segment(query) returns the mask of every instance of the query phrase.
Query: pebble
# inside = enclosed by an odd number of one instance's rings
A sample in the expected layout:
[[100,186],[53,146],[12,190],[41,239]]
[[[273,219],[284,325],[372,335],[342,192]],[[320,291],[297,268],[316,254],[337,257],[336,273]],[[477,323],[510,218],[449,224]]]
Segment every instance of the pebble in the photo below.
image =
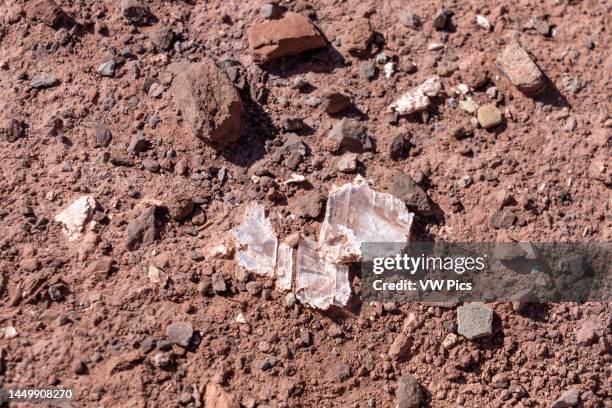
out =
[[396,408],[419,408],[424,400],[424,395],[420,385],[415,377],[410,374],[403,374],[398,381],[398,387],[396,393]]
[[399,134],[394,136],[391,140],[389,144],[388,153],[391,159],[396,161],[407,157],[411,145],[410,140],[410,134]]
[[337,168],[340,172],[347,173],[354,173],[357,169],[357,154],[353,153],[346,153],[339,158],[337,162]]
[[226,291],[227,291],[227,285],[225,280],[221,274],[219,273],[214,273],[212,276],[212,288],[214,292],[218,293],[222,293]]
[[575,76],[568,75],[564,75],[562,79],[563,86],[565,90],[574,94],[578,93],[583,87],[582,83],[579,77]]
[[557,400],[555,400],[550,406],[550,408],[566,408],[573,407],[578,405],[580,401],[580,390],[576,388],[573,388],[563,393]]
[[434,17],[433,22],[433,26],[438,30],[444,30],[449,22],[449,21],[453,14],[452,11],[443,8],[438,11]]
[[533,61],[528,53],[517,43],[510,43],[497,58],[497,64],[508,78],[513,85],[522,92],[528,94],[534,94],[542,91],[545,85],[544,75],[539,68]]
[[259,12],[260,16],[266,19],[272,19],[278,16],[278,8],[273,4],[268,3],[260,6]]
[[137,133],[132,135],[130,142],[128,146],[128,152],[136,155],[137,154],[145,150],[145,149],[147,145],[147,141],[143,134],[139,133]]
[[412,342],[408,336],[403,333],[399,333],[395,338],[389,349],[388,354],[391,359],[395,361],[401,360],[406,357],[410,350],[412,346]]
[[493,310],[482,303],[478,302],[474,302],[458,307],[457,310],[458,333],[470,340],[491,335],[493,332],[493,318],[494,314]]
[[100,146],[105,147],[109,145],[111,141],[112,137],[110,130],[105,125],[97,123],[94,127],[94,131],[95,137],[97,142]]
[[480,107],[477,112],[477,116],[479,124],[485,129],[489,129],[497,126],[501,124],[503,120],[501,111],[493,104],[489,104]]
[[116,64],[114,60],[110,60],[103,63],[98,66],[97,71],[100,75],[107,77],[113,77],[115,73]]
[[152,172],[158,172],[160,168],[160,165],[158,161],[154,159],[150,158],[144,158],[142,162],[144,168],[149,171]]
[[143,1],[139,0],[121,0],[121,10],[123,18],[128,22],[134,24],[145,24],[150,16],[150,11],[147,5]]
[[125,248],[131,251],[136,250],[142,246],[148,246],[154,242],[157,234],[156,227],[155,212],[156,206],[151,206],[146,208],[135,218],[129,222],[125,232]]
[[184,348],[188,346],[192,338],[193,334],[193,328],[191,324],[187,322],[175,322],[166,327],[166,338],[171,342]]
[[491,29],[491,25],[488,19],[485,17],[481,15],[476,15],[476,21],[477,25],[486,30],[486,31],[490,31]]
[[343,118],[334,125],[327,137],[328,141],[332,146],[333,150],[338,150],[341,148],[353,152],[360,152],[372,149],[373,143],[362,124],[358,120],[350,118]]
[[163,50],[168,50],[171,48],[175,38],[175,34],[173,30],[169,28],[162,28],[157,30],[152,31],[149,35],[149,39],[150,39],[152,43]]
[[363,62],[360,66],[360,71],[363,77],[367,79],[368,80],[373,80],[376,76],[377,72],[377,68],[374,63],[368,62]]
[[52,87],[57,85],[60,83],[59,79],[55,75],[44,72],[42,72],[33,77],[30,83],[32,87],[37,89],[46,88]]
[[398,170],[391,175],[390,181],[389,192],[396,197],[404,201],[408,209],[419,216],[426,217],[432,215],[432,207],[426,192],[408,175]]
[[493,228],[498,229],[507,229],[513,226],[517,219],[516,214],[512,211],[507,209],[503,209],[494,213],[491,217],[490,223]]
[[335,114],[340,112],[347,108],[350,105],[351,101],[350,97],[340,92],[332,90],[323,94],[321,98],[321,105],[325,112],[329,114]]
[[461,101],[460,100],[458,104],[459,108],[471,114],[472,114],[477,111],[477,110],[479,106],[477,102],[470,98],[466,99]]

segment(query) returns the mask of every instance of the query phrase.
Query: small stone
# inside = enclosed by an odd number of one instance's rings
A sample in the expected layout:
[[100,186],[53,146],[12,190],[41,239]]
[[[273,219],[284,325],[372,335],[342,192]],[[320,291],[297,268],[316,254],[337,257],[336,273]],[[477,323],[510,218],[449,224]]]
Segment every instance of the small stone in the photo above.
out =
[[442,343],[443,348],[446,350],[452,349],[457,343],[458,341],[458,336],[453,333],[449,333],[445,338]]
[[343,363],[339,363],[335,365],[334,370],[334,375],[335,379],[339,382],[343,382],[347,380],[351,377],[351,369],[349,365]]
[[578,76],[564,75],[562,79],[563,85],[565,90],[574,94],[578,93],[583,87],[582,83],[579,77]]
[[594,344],[598,339],[598,328],[596,324],[589,321],[585,321],[576,333],[576,340],[579,345],[584,346],[588,346]]
[[122,15],[127,22],[134,24],[142,24],[146,23],[150,16],[150,11],[148,7],[145,3],[140,0],[121,0],[121,11]]
[[172,192],[164,201],[164,205],[168,210],[169,215],[176,221],[181,221],[188,217],[193,212],[194,208],[194,202],[193,198],[189,194],[181,192]]
[[580,401],[580,390],[576,388],[573,388],[563,393],[557,400],[555,400],[550,406],[550,408],[566,408],[573,407],[578,405]]
[[499,373],[495,375],[494,375],[491,381],[491,385],[495,388],[501,389],[508,388],[510,384],[510,382],[507,374],[505,373]]
[[152,43],[163,50],[168,50],[171,48],[175,38],[175,34],[173,30],[169,28],[163,28],[153,31],[149,34],[149,38]]
[[340,172],[347,173],[354,173],[357,169],[357,154],[353,153],[346,153],[339,158],[337,162],[337,168]]
[[492,226],[496,229],[507,229],[511,227],[517,221],[517,217],[515,213],[510,210],[504,209],[505,210],[498,211],[493,214],[490,221]]
[[262,290],[262,286],[259,282],[253,281],[246,283],[246,289],[249,294],[253,296],[256,296],[260,294]]
[[335,114],[340,112],[345,109],[350,105],[351,101],[350,97],[341,93],[337,91],[332,90],[325,93],[321,98],[321,105],[325,112],[329,114]]
[[52,87],[57,85],[60,83],[59,79],[55,75],[44,72],[42,72],[33,77],[30,84],[33,88],[39,89]]
[[137,154],[145,150],[145,149],[147,145],[147,141],[145,137],[141,133],[137,133],[133,135],[132,134],[128,148],[128,152],[136,155]]
[[111,59],[103,63],[98,66],[97,71],[100,75],[107,77],[113,77],[115,72],[116,65],[115,61]]
[[95,199],[90,196],[86,195],[80,197],[72,202],[69,206],[57,214],[54,221],[60,222],[63,227],[63,231],[71,242],[80,238],[90,220],[91,220],[97,205]]
[[282,118],[282,125],[285,131],[292,132],[301,130],[305,128],[306,128],[306,126],[302,118],[296,117],[287,117],[287,116]]
[[249,48],[256,63],[265,63],[284,56],[288,56],[297,55],[305,51],[318,48],[325,47],[326,43],[324,38],[321,34],[307,18],[299,13],[287,12],[281,19],[275,20],[270,20],[255,24],[249,28],[248,33]]
[[78,360],[74,362],[73,361],[72,368],[74,372],[74,373],[78,375],[82,375],[87,374],[88,370],[86,365],[82,360]]
[[414,376],[410,374],[403,374],[398,381],[398,387],[396,393],[396,404],[397,408],[419,408],[424,400],[423,392],[418,382]]
[[392,195],[400,199],[405,203],[409,210],[420,216],[426,217],[432,215],[432,208],[427,194],[417,184],[410,176],[400,171],[395,171],[391,176],[389,191]]
[[36,0],[31,3],[31,11],[27,14],[31,14],[33,18],[42,23],[50,27],[55,27],[59,25],[62,21],[65,14],[61,7],[53,0]]
[[367,134],[366,130],[358,120],[350,118],[344,118],[337,122],[329,133],[327,139],[333,150],[345,149],[345,150],[358,153],[363,151],[372,149],[373,145],[371,138]]
[[163,287],[165,287],[168,279],[168,274],[159,268],[155,267],[157,266],[150,265],[148,269],[147,275],[150,281]]
[[289,292],[285,297],[285,303],[287,308],[291,308],[295,305],[296,301],[296,298],[294,293],[293,292]]
[[212,276],[212,288],[214,292],[218,293],[222,293],[226,291],[227,291],[227,285],[225,280],[221,274],[219,273],[214,273]]
[[395,361],[401,360],[406,357],[412,345],[412,341],[403,333],[399,333],[395,338],[389,349],[388,353],[390,358]]
[[517,43],[512,43],[506,47],[497,59],[497,63],[501,69],[513,85],[522,92],[528,94],[534,94],[542,91],[545,85],[544,76],[539,68],[533,61],[527,52]]
[[274,19],[280,16],[280,11],[279,7],[274,4],[267,3],[260,6],[259,12],[260,16],[266,19]]
[[377,68],[374,63],[368,62],[364,62],[360,65],[360,69],[362,76],[368,80],[373,80],[376,76],[377,72]]
[[111,141],[112,137],[110,130],[105,125],[97,123],[94,127],[94,131],[95,137],[97,142],[99,146],[105,147],[109,145]]
[[476,21],[477,25],[484,29],[486,31],[490,31],[491,29],[491,25],[488,19],[485,17],[481,15],[476,15]]
[[26,136],[29,127],[26,122],[20,120],[14,119],[9,119],[0,129],[0,139],[4,139],[8,142],[12,143]]
[[398,134],[392,138],[388,148],[389,156],[392,160],[399,160],[407,157],[409,151],[411,146],[410,139],[410,135],[402,134]]
[[222,386],[215,382],[211,382],[206,386],[206,390],[204,398],[204,407],[209,408],[239,408],[239,405],[230,394],[223,389]]
[[356,18],[348,23],[344,34],[342,38],[342,47],[351,54],[357,57],[362,58],[367,56],[369,52],[370,46],[374,38],[374,32],[372,29],[369,19],[365,18]]
[[144,158],[142,162],[144,168],[149,171],[152,172],[158,172],[160,168],[160,165],[158,161],[154,159],[150,158]]
[[399,18],[399,22],[404,26],[415,30],[419,30],[422,26],[422,21],[420,17],[416,14],[409,10],[404,8],[400,11]]
[[444,30],[449,22],[449,20],[453,13],[449,10],[444,9],[440,9],[436,14],[434,17],[433,22],[433,26],[438,30]]
[[458,307],[457,311],[458,333],[470,340],[491,335],[493,332],[493,318],[494,314],[493,310],[482,303],[478,302],[474,302]]
[[489,129],[497,126],[501,124],[503,120],[501,111],[493,104],[489,104],[480,107],[477,112],[477,117],[480,125],[485,129]]
[[184,348],[188,346],[192,338],[193,334],[193,328],[191,324],[187,322],[175,322],[166,327],[166,336],[169,341]]
[[478,103],[472,99],[470,97],[469,99],[463,100],[458,103],[459,108],[471,114],[475,113],[479,107]]
[[125,234],[125,248],[131,251],[136,250],[142,246],[146,246],[152,244],[155,240],[157,233],[155,215],[155,206],[151,206],[146,208],[135,218],[127,226]]
[[298,199],[297,205],[295,209],[295,214],[301,218],[310,219],[316,218],[320,215],[323,208],[324,198],[319,192],[315,190],[311,190],[302,194]]

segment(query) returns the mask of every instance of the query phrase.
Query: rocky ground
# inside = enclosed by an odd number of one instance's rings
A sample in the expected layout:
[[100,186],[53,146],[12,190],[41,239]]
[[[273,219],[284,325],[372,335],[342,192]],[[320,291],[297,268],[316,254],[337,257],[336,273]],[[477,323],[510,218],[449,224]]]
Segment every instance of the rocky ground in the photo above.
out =
[[[264,206],[277,240],[295,248],[302,237],[317,241],[330,189],[363,176],[374,190],[394,194],[414,213],[412,240],[455,241],[611,241],[611,102],[610,5],[605,1],[482,2],[288,1],[274,5],[250,1],[66,0],[3,0],[0,7],[0,386],[71,386],[78,394],[72,406],[121,407],[396,407],[612,407],[612,310],[609,303],[512,305],[376,304],[359,301],[359,278],[351,273],[352,295],[348,305],[321,310],[299,301],[291,291],[278,290],[272,277],[250,273],[234,261],[236,250],[232,233],[242,222],[245,209],[255,202]],[[475,314],[481,327],[456,330]]]

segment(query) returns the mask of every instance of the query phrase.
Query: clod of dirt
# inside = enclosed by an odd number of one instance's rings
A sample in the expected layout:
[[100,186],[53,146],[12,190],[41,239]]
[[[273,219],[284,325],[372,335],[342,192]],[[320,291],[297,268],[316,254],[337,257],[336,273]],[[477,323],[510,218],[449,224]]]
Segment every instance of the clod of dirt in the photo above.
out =
[[248,33],[249,48],[255,62],[260,63],[265,63],[284,56],[288,56],[297,55],[308,50],[325,47],[326,43],[325,39],[312,23],[305,17],[300,14],[288,12],[281,19],[265,21],[255,24],[249,28]]
[[207,408],[239,408],[239,405],[230,394],[225,391],[218,383],[211,383],[207,385],[204,400],[204,406]]
[[205,57],[201,62],[191,65],[178,75],[173,82],[172,87],[176,103],[182,114],[184,120],[192,134],[204,140],[222,145],[235,141],[241,136],[242,126],[243,105],[237,90],[224,72],[217,67],[213,60]]
[[357,57],[363,58],[367,57],[374,38],[374,32],[372,29],[369,19],[365,18],[357,18],[349,23],[346,28],[345,34],[342,38],[342,47],[351,54]]
[[533,61],[527,52],[517,43],[511,43],[502,52],[497,59],[497,64],[513,85],[522,92],[528,94],[534,94],[542,91],[545,86],[544,76],[540,69]]
[[167,209],[169,214],[171,218],[177,221],[181,221],[188,217],[193,211],[194,205],[193,198],[187,193],[180,192],[178,193],[171,193],[168,198],[164,200],[164,204]]
[[65,14],[61,7],[53,0],[38,0],[33,2],[29,5],[30,9],[29,14],[32,18],[50,27],[56,27],[62,20]]
[[96,207],[96,202],[93,197],[86,195],[80,197],[74,201],[66,208],[55,216],[55,220],[63,224],[63,229],[69,240],[73,241],[80,238],[86,226],[91,219]]
[[429,97],[435,97],[442,91],[442,85],[438,76],[434,76],[429,78],[421,84],[405,93],[388,107],[389,111],[394,111],[401,115],[407,115],[415,112],[422,111],[428,108],[431,102]]
[[478,302],[468,304],[458,307],[457,312],[458,333],[470,340],[491,335],[493,332],[493,321],[494,311],[482,303]]

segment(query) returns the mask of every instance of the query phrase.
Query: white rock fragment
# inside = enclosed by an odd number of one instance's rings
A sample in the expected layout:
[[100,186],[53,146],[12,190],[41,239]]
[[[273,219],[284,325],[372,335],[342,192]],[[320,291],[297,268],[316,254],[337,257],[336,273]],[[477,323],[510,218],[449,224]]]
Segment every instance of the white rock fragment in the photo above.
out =
[[401,115],[405,115],[424,110],[428,108],[431,102],[430,98],[438,95],[442,89],[442,85],[438,76],[434,76],[429,78],[421,84],[405,93],[397,100],[389,106],[388,111],[394,111]]
[[299,174],[293,173],[287,180],[282,183],[286,185],[293,184],[298,184],[302,183],[307,180],[306,179],[305,176]]
[[407,243],[414,215],[408,211],[404,202],[390,194],[377,192],[370,187],[364,179],[358,176],[353,182],[331,190],[328,198],[324,221],[321,227],[319,239],[320,252],[326,255],[330,261],[340,263],[361,261],[361,244],[365,242],[388,242]]
[[291,290],[293,275],[293,248],[285,243],[281,243],[278,247],[276,274],[276,288],[280,291],[286,291]]
[[265,216],[265,210],[263,206],[259,204],[255,204],[248,208],[243,223],[233,231],[237,245],[237,249],[235,258],[239,265],[250,271],[263,275],[273,276],[276,264],[278,241],[269,221]]
[[235,318],[235,322],[241,324],[246,324],[247,322],[242,312],[240,312]]
[[90,196],[86,195],[80,197],[73,202],[66,208],[56,215],[55,221],[62,223],[64,232],[71,242],[80,238],[86,226],[93,215],[96,205],[95,199]]
[[148,271],[147,275],[149,279],[152,283],[164,286],[166,285],[168,278],[168,274],[166,273],[162,270],[156,267],[156,266],[151,265],[148,267]]
[[318,254],[316,242],[308,239],[302,238],[299,244],[297,252],[296,285],[296,295],[300,302],[322,309],[328,309],[332,304],[340,306],[346,305],[350,297],[351,289],[348,277],[348,266],[333,263]]
[[477,25],[486,30],[486,31],[490,31],[491,29],[491,25],[487,18],[481,15],[476,15],[476,21]]
[[429,44],[428,49],[428,50],[433,51],[439,50],[444,48],[444,44],[440,43],[437,43],[433,42]]
[[14,326],[8,326],[1,329],[0,330],[1,331],[3,332],[3,335],[5,339],[8,339],[16,337],[18,333],[17,332]]
[[396,65],[394,62],[389,62],[385,64],[383,70],[384,68],[385,77],[388,79],[390,79],[393,75],[395,73],[395,69]]
[[456,93],[459,95],[465,95],[469,93],[469,86],[466,84],[462,83],[456,86]]

